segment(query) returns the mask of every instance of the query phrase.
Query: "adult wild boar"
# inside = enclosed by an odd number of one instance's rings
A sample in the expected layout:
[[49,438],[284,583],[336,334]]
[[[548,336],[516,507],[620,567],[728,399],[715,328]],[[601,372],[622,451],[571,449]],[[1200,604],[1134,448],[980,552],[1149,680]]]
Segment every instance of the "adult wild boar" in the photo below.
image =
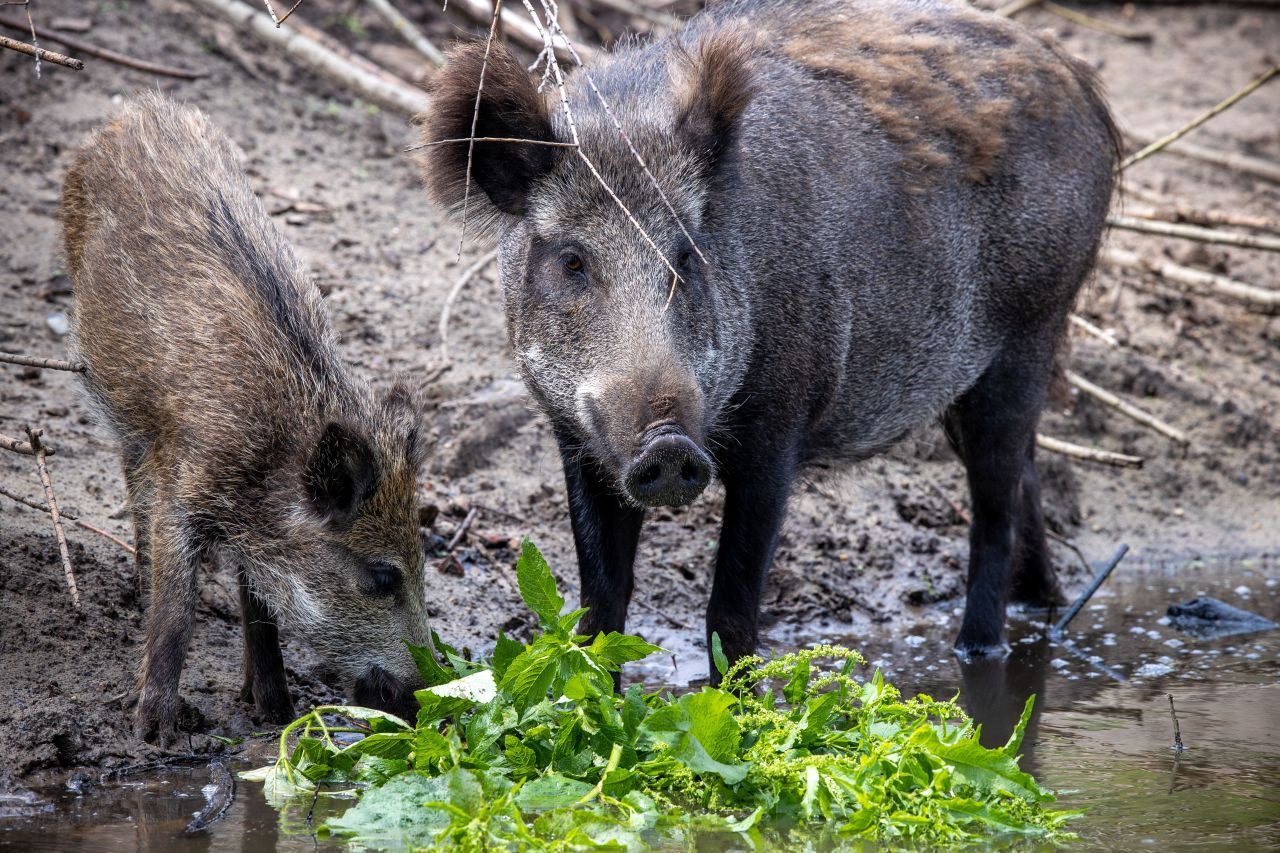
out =
[[[1113,186],[1117,136],[1092,71],[1016,24],[943,0],[742,0],[714,5],[673,36],[623,47],[587,70],[663,191],[659,194],[580,71],[566,92],[581,148],[476,141],[472,155],[471,217],[487,219],[499,231],[509,337],[524,379],[555,428],[565,469],[588,629],[621,630],[633,584],[633,562],[645,507],[686,505],[717,475],[725,487],[724,517],[707,620],[731,659],[755,651],[759,599],[797,471],[815,460],[860,460],[879,453],[922,424],[940,417],[967,470],[973,511],[966,611],[955,646],[965,656],[1001,653],[1007,600],[1044,603],[1060,595],[1045,546],[1033,438],[1068,311],[1093,262]],[[573,142],[556,87],[539,85],[501,44],[456,49],[436,88],[423,133],[427,144],[471,136],[478,80],[485,70],[474,137]],[[425,177],[436,200],[458,206],[467,182],[468,143],[429,145]],[[589,159],[644,232],[593,175]]]
[[90,397],[119,441],[134,527],[139,575],[152,581],[136,715],[141,735],[164,742],[173,737],[180,705],[179,682],[198,600],[197,571],[202,556],[215,554],[233,563],[238,575],[244,635],[244,695],[269,722],[285,723],[293,717],[275,619],[287,621],[356,683],[355,701],[400,712],[411,707],[418,672],[404,641],[428,642],[421,549],[416,509],[416,475],[425,449],[412,396],[401,386],[378,396],[344,365],[318,290],[254,195],[230,142],[198,111],[150,94],[137,99],[87,143],[67,175],[61,208],[70,273],[76,292],[74,337]]

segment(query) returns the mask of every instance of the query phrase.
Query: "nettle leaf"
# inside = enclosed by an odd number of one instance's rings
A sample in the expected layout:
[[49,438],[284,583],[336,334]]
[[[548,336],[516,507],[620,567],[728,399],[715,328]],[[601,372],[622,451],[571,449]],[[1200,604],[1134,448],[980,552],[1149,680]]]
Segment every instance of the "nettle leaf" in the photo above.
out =
[[416,720],[418,727],[432,725],[447,718],[455,717],[470,708],[475,704],[470,698],[455,696],[441,696],[427,689],[415,691],[415,697],[420,706]]
[[428,686],[433,686],[455,680],[457,675],[451,668],[447,669],[439,662],[430,646],[417,646],[407,641],[405,643],[413,658],[419,673]]
[[522,712],[544,699],[559,668],[558,657],[554,648],[531,646],[514,659],[507,669],[500,687],[512,696],[518,710]]
[[663,650],[659,647],[651,644],[636,636],[621,634],[617,632],[599,633],[587,649],[590,654],[596,658],[609,670],[616,670],[626,663],[640,660]]
[[572,635],[579,622],[589,612],[589,608],[581,607],[559,618],[559,625],[560,633],[567,636]]
[[521,643],[508,637],[500,631],[491,660],[491,665],[496,679],[501,681],[511,662],[525,650],[525,646]]
[[560,633],[559,616],[565,602],[558,592],[555,580],[546,561],[541,553],[530,540],[525,539],[522,543],[520,556],[517,563],[517,579],[520,592],[525,603],[539,618],[545,629]]
[[351,757],[370,755],[382,758],[406,759],[413,747],[414,734],[410,731],[400,733],[382,733],[369,735],[343,750],[342,754]]
[[629,740],[634,741],[638,729],[649,713],[648,707],[644,699],[643,691],[639,685],[631,685],[626,692],[622,712],[622,721],[624,730]]

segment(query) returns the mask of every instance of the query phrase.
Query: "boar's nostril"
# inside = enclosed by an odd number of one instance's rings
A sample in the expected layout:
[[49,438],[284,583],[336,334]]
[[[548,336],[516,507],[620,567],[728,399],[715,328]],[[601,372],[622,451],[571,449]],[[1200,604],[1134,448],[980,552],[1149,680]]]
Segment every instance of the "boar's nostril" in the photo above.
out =
[[666,431],[645,444],[625,476],[625,486],[628,493],[635,501],[647,506],[679,506],[689,503],[703,491],[711,477],[711,463],[706,454],[684,433]]

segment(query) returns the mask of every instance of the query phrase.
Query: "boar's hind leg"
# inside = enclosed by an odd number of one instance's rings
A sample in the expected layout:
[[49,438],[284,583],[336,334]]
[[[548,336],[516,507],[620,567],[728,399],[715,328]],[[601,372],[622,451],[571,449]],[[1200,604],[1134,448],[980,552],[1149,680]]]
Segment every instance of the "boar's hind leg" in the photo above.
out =
[[597,632],[624,631],[628,607],[634,584],[633,567],[643,515],[642,510],[624,503],[616,488],[605,480],[592,462],[566,447],[562,441],[561,450],[564,466],[572,526],[579,563],[582,606],[590,608],[579,628],[580,633],[593,635]]
[[241,699],[246,702],[252,701],[259,716],[267,722],[284,724],[294,719],[294,709],[287,685],[277,625],[266,604],[253,589],[243,567],[236,567],[244,642],[244,678]]
[[190,638],[197,597],[197,571],[202,549],[189,518],[176,507],[157,505],[152,520],[150,538],[152,581],[139,699],[136,713],[139,732],[144,739],[168,746],[175,738],[179,706],[179,680]]
[[[768,571],[772,561],[795,472],[795,465],[786,461],[791,455],[761,450],[757,453],[743,453],[741,463],[721,465],[721,472],[726,492],[724,512],[712,591],[707,611],[707,635],[711,682],[719,685],[721,677],[711,656],[711,636],[718,633],[725,654],[730,663],[741,657],[755,654],[758,646],[758,612]],[[742,447],[765,447],[769,444],[744,441]]]
[[[1024,473],[1034,442],[1035,428],[1044,399],[1050,371],[1049,359],[1006,351],[992,364],[973,387],[955,402],[944,418],[948,434],[965,464],[973,511],[970,533],[970,550],[966,608],[955,649],[965,658],[1006,654],[1004,624],[1012,565],[1016,552],[1024,486]],[[1035,525],[1042,539],[1043,521]]]
[[1023,471],[1020,513],[1021,523],[1018,535],[1018,546],[1013,568],[1010,595],[1011,602],[1036,607],[1050,607],[1065,604],[1065,599],[1053,568],[1047,548],[1038,473],[1034,462],[1034,441],[1029,449]]

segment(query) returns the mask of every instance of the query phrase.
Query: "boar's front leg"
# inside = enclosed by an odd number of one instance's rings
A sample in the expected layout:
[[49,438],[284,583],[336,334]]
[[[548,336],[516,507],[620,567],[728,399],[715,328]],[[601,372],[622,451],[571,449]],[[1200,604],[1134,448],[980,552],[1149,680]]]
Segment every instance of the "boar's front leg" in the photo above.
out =
[[177,508],[161,501],[153,515],[150,537],[152,583],[136,719],[139,735],[166,748],[174,741],[180,704],[179,680],[190,638],[197,598],[197,570],[203,545],[195,534],[191,520]]
[[597,632],[624,631],[627,611],[633,588],[633,568],[643,514],[641,509],[625,502],[615,484],[606,480],[593,462],[579,451],[568,448],[562,439],[560,445],[566,480],[570,515],[579,565],[582,606],[590,608],[579,629],[582,634],[593,635]]
[[[758,614],[767,574],[773,558],[797,466],[794,453],[787,443],[773,441],[742,442],[737,461],[721,462],[721,477],[726,491],[724,515],[706,624],[711,683],[716,686],[722,680],[711,654],[711,636],[718,633],[725,654],[730,663],[741,657],[755,654],[758,646]],[[755,452],[745,452],[752,446]]]
[[244,642],[244,680],[241,696],[242,701],[253,703],[258,714],[264,721],[282,724],[290,722],[294,717],[294,710],[287,684],[277,625],[266,604],[253,589],[244,567],[237,567],[237,575]]

